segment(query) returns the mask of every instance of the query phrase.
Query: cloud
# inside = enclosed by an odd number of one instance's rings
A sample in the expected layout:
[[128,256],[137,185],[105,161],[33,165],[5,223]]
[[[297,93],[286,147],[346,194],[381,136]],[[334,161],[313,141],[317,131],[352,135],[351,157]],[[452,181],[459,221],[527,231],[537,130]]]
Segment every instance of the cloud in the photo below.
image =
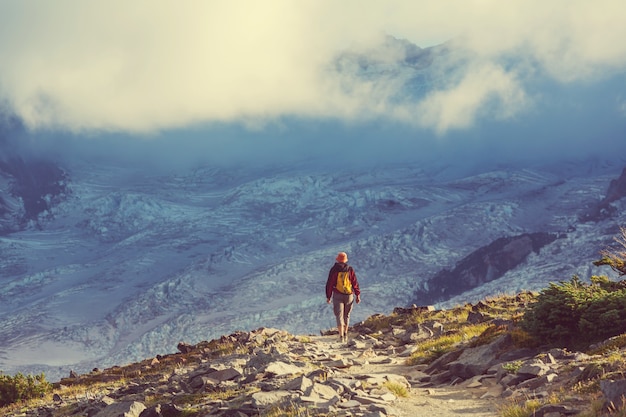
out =
[[461,129],[471,127],[480,111],[489,112],[495,117],[504,118],[510,117],[522,108],[527,100],[524,90],[514,75],[497,66],[487,64],[467,72],[459,84],[447,90],[435,91],[419,103],[417,120],[424,126],[434,128],[439,134],[452,129]]
[[[17,114],[30,129],[57,129],[78,132],[102,131],[146,133],[214,122],[235,122],[262,129],[265,124],[285,117],[324,118],[354,121],[380,118],[430,128],[440,133],[472,126],[478,118],[505,118],[524,110],[530,103],[524,82],[538,69],[563,82],[596,79],[626,69],[626,27],[621,20],[626,14],[626,4],[621,0],[553,0],[549,2],[534,0],[450,0],[436,1],[331,0],[211,1],[135,1],[130,4],[119,0],[82,2],[60,0],[37,3],[37,7],[23,2],[2,2],[0,15],[0,95],[8,111]],[[376,80],[328,70],[341,51],[352,50],[382,54],[380,45],[387,33],[425,47],[452,39],[467,48],[473,61],[455,82],[438,85],[425,97],[405,97],[406,74],[391,72]],[[525,56],[534,63],[525,74],[500,64],[504,56]],[[393,58],[393,50],[376,57],[382,61]]]

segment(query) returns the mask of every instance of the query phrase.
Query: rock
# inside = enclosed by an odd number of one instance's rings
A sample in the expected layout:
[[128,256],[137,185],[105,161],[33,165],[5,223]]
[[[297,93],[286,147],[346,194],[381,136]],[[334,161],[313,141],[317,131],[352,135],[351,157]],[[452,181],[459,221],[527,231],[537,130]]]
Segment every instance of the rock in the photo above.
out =
[[167,417],[171,416],[180,415],[183,410],[175,405],[171,404],[158,404],[154,406],[146,409],[142,411],[139,417]]
[[353,362],[347,359],[339,359],[341,360],[332,361],[328,363],[328,366],[331,367],[342,369],[348,368],[352,366]]
[[355,400],[351,400],[343,402],[337,404],[338,407],[344,409],[357,408],[361,406],[362,404],[359,402]]
[[458,359],[448,364],[448,369],[452,375],[465,379],[484,373],[491,366],[495,363],[500,362],[497,358],[499,351],[512,343],[510,336],[505,334],[489,344],[463,350]]
[[541,407],[534,412],[533,416],[538,417],[559,417],[579,414],[580,410],[575,409],[571,407],[566,406],[557,404],[549,404]]
[[535,390],[548,384],[558,376],[555,374],[549,374],[543,376],[532,378],[519,383],[518,388],[526,388],[531,390]]
[[463,352],[462,350],[458,349],[457,350],[453,350],[444,354],[431,363],[424,371],[425,373],[430,374],[437,373],[448,369],[448,365],[459,358]]
[[274,403],[278,403],[287,398],[291,398],[295,396],[291,392],[283,390],[275,390],[277,391],[263,392],[257,392],[252,394],[252,403],[253,407],[264,408]]
[[468,313],[467,322],[472,324],[476,324],[481,323],[487,321],[491,319],[491,317],[481,312],[477,311],[471,311],[469,312]]
[[503,362],[508,362],[525,359],[531,358],[537,355],[538,353],[537,349],[525,348],[518,348],[520,349],[515,349],[502,353],[498,358]]
[[296,374],[302,372],[302,368],[294,365],[282,362],[273,362],[266,367],[265,372],[273,374],[277,376],[285,375],[289,375]]
[[310,393],[313,387],[313,380],[310,379],[304,376],[301,376],[284,384],[281,388],[281,390],[294,391],[298,391],[306,395],[310,395]]
[[535,377],[545,375],[549,370],[550,372],[550,367],[538,359],[533,359],[528,361],[524,362],[517,372],[517,374],[523,375],[527,375],[531,377]]
[[97,413],[94,417],[139,417],[142,412],[146,409],[145,405],[139,402],[133,401],[126,401],[124,402],[114,403],[105,407],[104,409]]
[[615,409],[621,409],[624,405],[624,400],[626,397],[626,379],[622,379],[618,380],[600,380],[600,388],[608,404]]
[[186,343],[184,342],[180,342],[179,344],[178,342],[177,348],[181,353],[186,354],[191,352],[194,348],[194,346]]
[[409,308],[404,308],[398,307],[394,308],[393,313],[394,314],[401,315],[417,313],[428,312],[436,311],[435,307],[431,305],[427,306],[418,306],[414,304]]
[[229,368],[217,371],[207,374],[207,377],[212,380],[217,382],[228,381],[238,379],[242,377],[242,374],[237,370],[233,368]]

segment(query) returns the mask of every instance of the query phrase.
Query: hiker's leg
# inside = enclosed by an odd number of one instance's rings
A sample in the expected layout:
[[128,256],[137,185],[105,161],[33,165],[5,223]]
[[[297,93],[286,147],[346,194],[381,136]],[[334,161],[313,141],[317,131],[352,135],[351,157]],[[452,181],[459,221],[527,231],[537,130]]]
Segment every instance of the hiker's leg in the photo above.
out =
[[343,310],[343,320],[342,320],[345,327],[344,328],[345,335],[347,335],[349,326],[350,316],[354,302],[354,296],[350,294],[347,298],[347,300]]
[[343,335],[345,323],[344,324],[345,309],[345,305],[343,301],[341,296],[337,294],[333,294],[333,307],[334,313],[336,317],[337,326],[339,333],[340,338]]

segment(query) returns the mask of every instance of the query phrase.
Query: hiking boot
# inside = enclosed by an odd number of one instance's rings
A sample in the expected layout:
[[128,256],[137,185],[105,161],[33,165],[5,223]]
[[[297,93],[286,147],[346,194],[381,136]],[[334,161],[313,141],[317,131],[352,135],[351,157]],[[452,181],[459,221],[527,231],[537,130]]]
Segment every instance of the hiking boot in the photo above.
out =
[[348,340],[347,335],[348,334],[344,335],[343,334],[342,341],[343,343],[347,343]]

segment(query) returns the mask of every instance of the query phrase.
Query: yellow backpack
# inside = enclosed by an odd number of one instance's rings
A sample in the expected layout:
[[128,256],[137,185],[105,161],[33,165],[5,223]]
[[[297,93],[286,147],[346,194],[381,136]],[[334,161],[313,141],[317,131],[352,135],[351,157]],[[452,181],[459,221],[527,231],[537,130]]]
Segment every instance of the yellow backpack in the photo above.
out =
[[350,279],[350,270],[343,272],[338,272],[336,289],[341,293],[349,295],[352,294],[352,285]]

